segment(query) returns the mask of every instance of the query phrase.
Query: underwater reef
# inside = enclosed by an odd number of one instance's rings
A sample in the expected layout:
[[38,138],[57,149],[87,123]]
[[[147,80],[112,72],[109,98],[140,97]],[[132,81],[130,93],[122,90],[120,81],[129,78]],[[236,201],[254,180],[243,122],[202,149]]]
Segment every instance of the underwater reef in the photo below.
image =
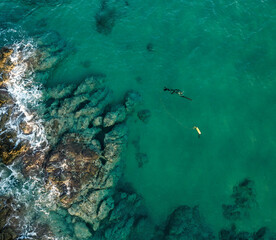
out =
[[[3,128],[1,132],[1,147],[5,147],[1,157],[2,162],[7,165],[20,163],[23,178],[43,178],[45,191],[54,194],[56,200],[49,210],[57,213],[51,216],[57,215],[63,210],[63,214],[73,217],[70,223],[75,232],[70,232],[67,238],[85,239],[93,237],[95,239],[127,239],[136,225],[141,226],[140,222],[145,220],[146,212],[141,204],[141,199],[136,193],[117,189],[117,184],[121,177],[123,172],[122,154],[127,145],[128,131],[125,121],[128,115],[132,113],[135,107],[141,100],[140,94],[134,91],[128,91],[122,103],[111,105],[111,91],[103,85],[103,79],[94,76],[87,78],[78,85],[58,86],[54,88],[42,90],[42,96],[45,100],[37,111],[28,110],[25,114],[15,109],[20,102],[13,98],[13,94],[9,92],[9,83],[12,79],[8,55],[12,50],[3,49],[1,61],[3,67],[2,74],[6,76],[2,91],[6,91],[6,94],[1,94],[1,100],[3,112],[1,119]],[[53,67],[57,62],[56,58],[49,57],[45,52],[35,52],[34,56],[28,59],[25,71],[32,69],[43,74],[48,69]],[[27,138],[18,142],[23,135],[29,136],[34,130],[32,129],[34,118],[28,121],[27,115],[31,113],[43,121],[43,128],[47,138],[38,146],[32,147],[32,138]],[[10,115],[9,112],[15,112],[24,116],[16,125],[20,126],[10,135],[6,134],[7,121],[15,120],[18,115]],[[20,234],[17,225],[10,223],[10,227],[0,230],[4,235],[9,230],[11,238],[5,237],[5,239],[16,239]],[[38,239],[43,239],[37,231],[36,235]],[[54,233],[58,235],[58,230],[52,227]],[[5,214],[6,208],[2,208],[1,214]],[[21,144],[25,147],[23,152]],[[23,64],[19,62],[15,64]]]
[[111,34],[116,22],[117,21],[123,16],[126,14],[126,11],[129,5],[127,1],[121,0],[116,1],[112,0],[101,0],[100,8],[99,9],[94,17],[95,18],[96,30],[99,34],[106,35],[107,35]]
[[[111,89],[106,86],[104,75],[91,75],[75,84],[47,87],[47,82],[53,70],[64,60],[71,50],[57,32],[50,31],[33,35],[33,41],[14,45],[8,45],[0,49],[0,157],[1,161],[0,212],[0,240],[24,239],[117,240],[210,240],[216,239],[225,240],[241,240],[276,239],[275,235],[267,227],[261,226],[253,232],[245,232],[240,229],[239,220],[250,217],[250,210],[257,206],[254,181],[246,178],[234,186],[230,204],[222,204],[222,214],[227,222],[227,226],[218,232],[213,231],[200,212],[200,207],[183,205],[171,211],[166,220],[158,226],[154,225],[142,198],[124,179],[125,151],[128,145],[129,132],[127,120],[133,115],[146,124],[151,120],[151,111],[148,109],[136,110],[142,100],[142,96],[134,90],[129,90],[119,102],[114,102]],[[98,32],[107,35],[111,33],[117,19],[119,10],[112,6],[112,1],[102,1],[101,7],[95,18]],[[133,140],[138,168],[149,162],[147,154],[141,151],[139,140]],[[35,1],[21,1],[27,4],[35,4]],[[153,47],[149,45],[147,50],[152,51]],[[121,2],[122,6],[126,7],[126,2]],[[46,1],[49,5],[53,1]]]

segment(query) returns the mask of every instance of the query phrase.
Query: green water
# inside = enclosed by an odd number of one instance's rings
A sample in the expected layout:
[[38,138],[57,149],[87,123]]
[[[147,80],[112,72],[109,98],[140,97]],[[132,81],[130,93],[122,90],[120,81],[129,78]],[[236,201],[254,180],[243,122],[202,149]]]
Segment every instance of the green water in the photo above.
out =
[[[123,0],[113,3],[118,13],[112,33],[106,35],[98,33],[95,26],[95,16],[101,5],[101,0],[68,0],[58,4],[24,5],[29,9],[33,9],[32,13],[16,23],[30,34],[38,29],[43,31],[56,30],[72,47],[72,52],[58,67],[53,73],[47,85],[52,86],[58,83],[67,83],[78,82],[91,73],[106,74],[106,83],[114,92],[115,99],[120,100],[128,89],[138,90],[143,98],[143,104],[137,109],[150,109],[151,117],[147,124],[140,121],[135,114],[129,121],[130,135],[129,146],[126,155],[126,164],[125,177],[143,197],[152,217],[156,223],[162,222],[173,209],[181,204],[199,205],[202,214],[213,229],[217,230],[226,225],[227,221],[223,218],[221,204],[230,202],[233,185],[247,177],[255,181],[258,206],[250,212],[252,217],[239,223],[241,229],[256,229],[264,225],[276,230],[276,153],[275,127],[276,117],[276,67],[276,2],[272,0],[247,0],[230,2],[221,0],[208,1],[204,0],[192,1],[176,0],[166,1],[162,0],[154,1],[128,0],[128,6]],[[139,169],[135,156],[137,150],[131,142],[140,138],[140,151],[148,155],[149,162]],[[163,86],[182,89],[192,102],[163,91]],[[193,126],[198,126],[202,132],[202,137],[198,138]],[[154,51],[148,51],[147,46],[151,42]],[[13,1],[14,7],[19,2]]]

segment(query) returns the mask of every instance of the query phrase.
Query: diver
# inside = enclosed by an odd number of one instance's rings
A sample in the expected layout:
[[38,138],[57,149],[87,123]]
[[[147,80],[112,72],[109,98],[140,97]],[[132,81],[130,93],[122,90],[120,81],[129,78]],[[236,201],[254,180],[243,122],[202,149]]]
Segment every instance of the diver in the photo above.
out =
[[195,126],[193,128],[194,130],[195,128],[198,134],[198,138],[200,138],[201,134],[201,132],[199,128]]
[[179,89],[170,89],[166,87],[165,86],[163,90],[166,91],[168,91],[172,94],[176,94],[180,96],[181,97],[185,98],[191,101],[192,99],[187,97],[183,95],[184,92]]

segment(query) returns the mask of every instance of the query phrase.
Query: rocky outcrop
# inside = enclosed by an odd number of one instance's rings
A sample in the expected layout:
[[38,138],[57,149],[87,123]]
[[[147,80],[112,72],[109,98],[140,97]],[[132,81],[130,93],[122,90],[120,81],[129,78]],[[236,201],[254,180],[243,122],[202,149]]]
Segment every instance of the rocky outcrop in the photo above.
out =
[[[16,230],[16,226],[18,226],[18,222],[12,217],[14,211],[12,205],[12,199],[10,198],[4,197],[0,197],[0,239],[11,240],[12,240],[16,239],[19,235],[19,233],[17,229]],[[7,225],[7,222],[10,221],[10,224]]]
[[58,146],[49,156],[46,160],[45,167],[45,171],[47,175],[48,188],[56,187],[59,192],[59,198],[63,206],[67,207],[80,195],[82,190],[86,187],[87,184],[91,184],[90,180],[96,179],[99,174],[101,163],[99,159],[99,155],[95,152],[87,147],[73,141],[70,143],[70,139],[65,142],[58,145]]
[[84,222],[78,222],[74,224],[74,232],[77,239],[88,239],[92,237],[92,234],[91,233]]
[[[61,206],[66,208],[69,214],[92,226],[89,230],[85,230],[86,234],[82,234],[77,230],[77,226],[86,227],[82,222],[76,220],[75,234],[80,239],[89,238],[90,234],[104,234],[105,239],[115,239],[118,235],[126,236],[118,239],[127,239],[135,222],[136,206],[140,201],[136,195],[120,194],[116,191],[117,183],[121,177],[123,166],[121,159],[122,153],[126,147],[128,130],[124,122],[127,116],[127,104],[123,103],[115,106],[110,106],[110,90],[104,87],[102,78],[92,77],[86,79],[77,86],[57,87],[53,89],[49,89],[44,93],[47,99],[43,113],[49,146],[48,153],[36,152],[36,156],[28,153],[23,158],[25,174],[34,174],[43,171],[46,177],[47,188],[56,192]],[[132,110],[136,106],[135,97],[140,95],[136,92],[133,97],[127,98]]]
[[[34,110],[27,108],[32,105],[28,103],[30,102],[29,96],[25,96],[25,102],[18,101],[17,97],[21,94],[20,91],[23,90],[27,92],[32,91],[31,87],[36,84],[31,80],[36,71],[36,79],[39,79],[43,75],[44,80],[48,73],[47,73],[49,69],[53,69],[66,55],[64,50],[66,46],[66,44],[57,33],[53,32],[47,32],[49,33],[39,34],[35,37],[34,37],[37,41],[37,48],[31,47],[31,44],[20,44],[4,47],[0,51],[0,159],[6,164],[10,164],[16,159],[23,156],[30,148],[29,139],[28,135],[33,134],[33,119],[30,120],[30,116],[35,115]],[[12,70],[19,71],[22,76],[20,80],[17,78],[13,79],[13,75],[17,75]],[[29,119],[25,118],[27,113]],[[27,55],[25,51],[29,51]]]
[[[25,141],[18,141],[17,134],[19,133],[14,129],[10,128],[10,122],[18,116],[13,114],[15,104],[13,100],[5,88],[0,88],[0,158],[4,164],[8,164],[12,163],[17,157],[22,156],[29,148],[29,144]],[[24,129],[26,130],[26,126]]]
[[104,229],[104,235],[105,239],[118,239],[125,240],[130,239],[131,232],[135,231],[135,229],[139,222],[146,218],[146,213],[143,208],[142,204],[142,200],[137,194],[118,191],[113,197],[114,201],[114,206],[112,210],[107,218],[105,222]]
[[[23,164],[22,168],[24,176],[41,177],[45,179],[45,188],[55,195],[58,201],[54,210],[58,210],[64,207],[66,212],[72,217],[67,216],[68,224],[73,224],[74,228],[67,231],[68,236],[78,239],[88,239],[92,238],[99,239],[128,239],[139,228],[147,224],[145,211],[141,204],[141,198],[136,194],[116,189],[117,184],[122,175],[123,163],[121,157],[127,144],[128,130],[124,122],[129,114],[133,112],[136,106],[141,100],[139,93],[132,91],[127,93],[124,102],[111,106],[111,91],[102,84],[104,80],[100,77],[93,76],[86,79],[78,85],[60,86],[45,90],[43,93],[46,99],[44,108],[40,108],[39,114],[44,120],[44,125],[47,136],[48,145],[43,145],[34,151],[31,147],[25,148],[28,143],[22,145],[18,141],[18,132],[27,136],[36,131],[31,124],[23,118],[18,123],[18,131],[9,132],[6,128],[10,118],[15,116],[13,109],[16,103],[4,87],[0,99],[1,109],[5,109],[1,116],[1,135],[2,139],[1,152],[1,158],[4,163],[9,164],[20,156]],[[54,68],[62,58],[59,54],[65,46],[56,34],[51,33],[38,37],[38,48],[27,62],[28,68],[35,70],[38,77],[47,77],[48,70]],[[6,111],[9,107],[11,111]]]
[[8,81],[10,73],[14,67],[14,65],[11,60],[11,56],[13,52],[13,48],[3,47],[0,51],[0,118],[0,137],[1,141],[0,148],[0,157],[5,164],[9,164],[18,156],[26,150],[24,144],[17,144],[17,132],[11,129],[7,129],[6,125],[10,120],[14,106],[14,102],[7,90],[3,85]]
[[37,49],[36,54],[34,59],[33,57],[33,61],[29,61],[33,66],[34,70],[37,71],[44,72],[51,69],[52,70],[66,57],[69,52],[69,49],[65,40],[60,36],[58,32],[52,31],[50,31],[46,32],[40,33],[33,37],[37,45]]
[[65,88],[62,94],[55,95],[52,93],[58,91],[55,89],[50,89],[44,94],[49,97],[46,103],[44,115],[46,120],[46,126],[49,143],[53,146],[60,140],[61,136],[68,132],[73,133],[78,133],[79,137],[75,137],[80,142],[90,145],[92,140],[102,130],[93,124],[93,120],[100,116],[105,110],[105,109],[110,102],[110,96],[109,98],[110,91],[102,85],[102,79],[92,77],[87,79],[78,86],[77,87],[69,86]]
[[8,79],[8,77],[10,72],[14,67],[14,65],[11,60],[10,57],[13,52],[13,50],[12,48],[4,47],[0,49],[0,88]]
[[108,112],[105,116],[103,120],[103,126],[106,127],[110,127],[116,124],[117,123],[123,122],[126,118],[126,109],[123,105],[119,105],[114,107],[113,107],[110,112]]

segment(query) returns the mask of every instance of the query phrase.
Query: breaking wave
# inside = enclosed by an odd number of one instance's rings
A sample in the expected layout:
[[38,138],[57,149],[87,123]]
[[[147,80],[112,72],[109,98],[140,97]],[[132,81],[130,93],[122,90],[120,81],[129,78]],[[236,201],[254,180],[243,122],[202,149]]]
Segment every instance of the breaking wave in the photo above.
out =
[[[47,145],[47,141],[44,127],[43,122],[37,115],[35,110],[38,109],[41,102],[42,97],[41,84],[35,82],[35,73],[33,67],[29,62],[35,59],[36,51],[36,46],[31,42],[25,42],[23,41],[13,45],[13,53],[11,56],[11,62],[15,65],[9,75],[9,80],[6,85],[9,93],[12,97],[16,105],[14,109],[13,115],[10,120],[5,127],[15,130],[17,134],[18,141],[28,141],[31,146],[34,149],[40,148]],[[32,133],[27,135],[22,133],[19,126],[22,121],[26,122],[32,129]]]
[[[10,117],[5,125],[6,131],[12,130],[17,133],[17,144],[23,141],[28,143],[33,151],[39,150],[42,151],[48,149],[48,144],[43,121],[39,116],[37,112],[41,106],[43,94],[42,93],[42,85],[35,80],[36,74],[32,62],[36,60],[37,48],[34,42],[30,40],[26,40],[19,42],[7,46],[13,49],[13,53],[10,57],[14,67],[9,74],[9,80],[5,83],[6,89],[1,90],[7,91],[12,98],[14,103]],[[11,218],[19,219],[21,235],[18,239],[36,239],[37,233],[37,227],[33,223],[35,219],[41,218],[41,222],[47,223],[50,209],[55,208],[57,193],[54,189],[46,190],[43,176],[39,177],[31,176],[25,177],[21,174],[20,167],[20,163],[14,163],[7,166],[0,162],[0,196],[12,197],[14,201],[12,207],[15,213]],[[32,130],[30,134],[24,134],[20,126],[23,121],[29,125]],[[22,206],[27,209],[27,213],[24,218],[17,216],[16,212],[20,212]],[[0,119],[9,109],[9,107],[0,107]],[[44,236],[50,240],[62,239],[49,236]]]
[[[37,226],[33,224],[35,219],[36,220],[39,218],[41,222],[45,222],[49,221],[49,210],[55,208],[56,199],[57,195],[52,188],[50,191],[45,189],[44,184],[44,178],[34,177],[30,177],[29,176],[27,180],[20,172],[20,168],[19,164],[12,163],[14,164],[7,166],[3,164],[0,168],[0,196],[12,197],[13,201],[12,207],[15,214],[10,217],[10,219],[15,218],[19,220],[18,226],[21,232],[19,239],[34,239],[37,233]],[[20,209],[27,209],[26,215],[24,213],[24,217],[20,216]],[[57,239],[50,236],[46,239]],[[9,224],[9,220],[5,223]]]

